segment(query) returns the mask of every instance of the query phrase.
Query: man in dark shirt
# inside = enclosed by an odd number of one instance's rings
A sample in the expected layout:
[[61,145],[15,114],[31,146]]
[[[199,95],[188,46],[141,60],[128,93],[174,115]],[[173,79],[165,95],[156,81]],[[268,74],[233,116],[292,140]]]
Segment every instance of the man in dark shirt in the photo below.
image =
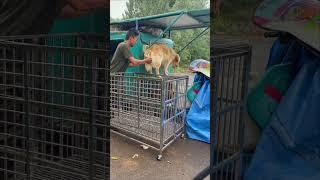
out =
[[126,38],[124,42],[119,43],[111,61],[111,73],[116,72],[125,72],[128,66],[136,66],[152,62],[151,58],[147,58],[142,60],[135,59],[130,51],[130,48],[134,46],[137,40],[139,33],[137,30],[129,30],[126,35]]

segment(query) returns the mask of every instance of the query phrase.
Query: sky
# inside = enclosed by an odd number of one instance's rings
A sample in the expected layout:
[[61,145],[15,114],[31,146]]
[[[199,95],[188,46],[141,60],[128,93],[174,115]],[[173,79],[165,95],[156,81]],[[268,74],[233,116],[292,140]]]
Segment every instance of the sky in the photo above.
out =
[[110,7],[111,5],[110,12],[110,16],[113,18],[122,18],[122,14],[126,9],[126,2],[129,0],[111,0]]
[[[110,10],[110,14],[111,18],[122,18],[122,14],[126,9],[126,2],[129,0],[111,0],[110,6],[111,6]],[[207,1],[211,2],[209,0]]]

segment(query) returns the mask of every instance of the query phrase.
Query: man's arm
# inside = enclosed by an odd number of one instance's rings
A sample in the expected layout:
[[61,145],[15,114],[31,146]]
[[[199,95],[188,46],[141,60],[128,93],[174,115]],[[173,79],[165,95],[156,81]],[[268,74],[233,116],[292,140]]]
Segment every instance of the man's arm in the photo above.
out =
[[136,66],[148,63],[151,63],[152,62],[151,58],[147,58],[142,60],[138,60],[131,56],[131,57],[128,58],[129,62],[130,60],[129,66]]

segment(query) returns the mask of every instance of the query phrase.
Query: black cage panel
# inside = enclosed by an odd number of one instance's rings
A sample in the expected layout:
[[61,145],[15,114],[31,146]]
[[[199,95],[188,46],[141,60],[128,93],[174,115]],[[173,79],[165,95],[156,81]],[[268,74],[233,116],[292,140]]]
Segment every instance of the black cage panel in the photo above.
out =
[[0,43],[0,171],[1,179],[9,180],[36,179],[42,180],[65,179],[75,180],[86,179],[108,179],[109,145],[109,124],[108,119],[109,115],[107,106],[109,102],[107,91],[109,84],[107,80],[109,75],[106,45],[106,40],[104,36],[89,34],[62,34],[60,35],[49,35],[2,37]]

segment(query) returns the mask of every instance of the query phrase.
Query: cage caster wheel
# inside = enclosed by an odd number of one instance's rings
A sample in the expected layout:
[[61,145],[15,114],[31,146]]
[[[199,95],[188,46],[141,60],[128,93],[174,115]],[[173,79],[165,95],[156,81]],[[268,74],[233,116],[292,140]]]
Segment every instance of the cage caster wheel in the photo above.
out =
[[185,134],[181,134],[180,138],[183,139],[185,139]]
[[162,155],[158,155],[157,158],[158,161],[161,161],[162,159]]

